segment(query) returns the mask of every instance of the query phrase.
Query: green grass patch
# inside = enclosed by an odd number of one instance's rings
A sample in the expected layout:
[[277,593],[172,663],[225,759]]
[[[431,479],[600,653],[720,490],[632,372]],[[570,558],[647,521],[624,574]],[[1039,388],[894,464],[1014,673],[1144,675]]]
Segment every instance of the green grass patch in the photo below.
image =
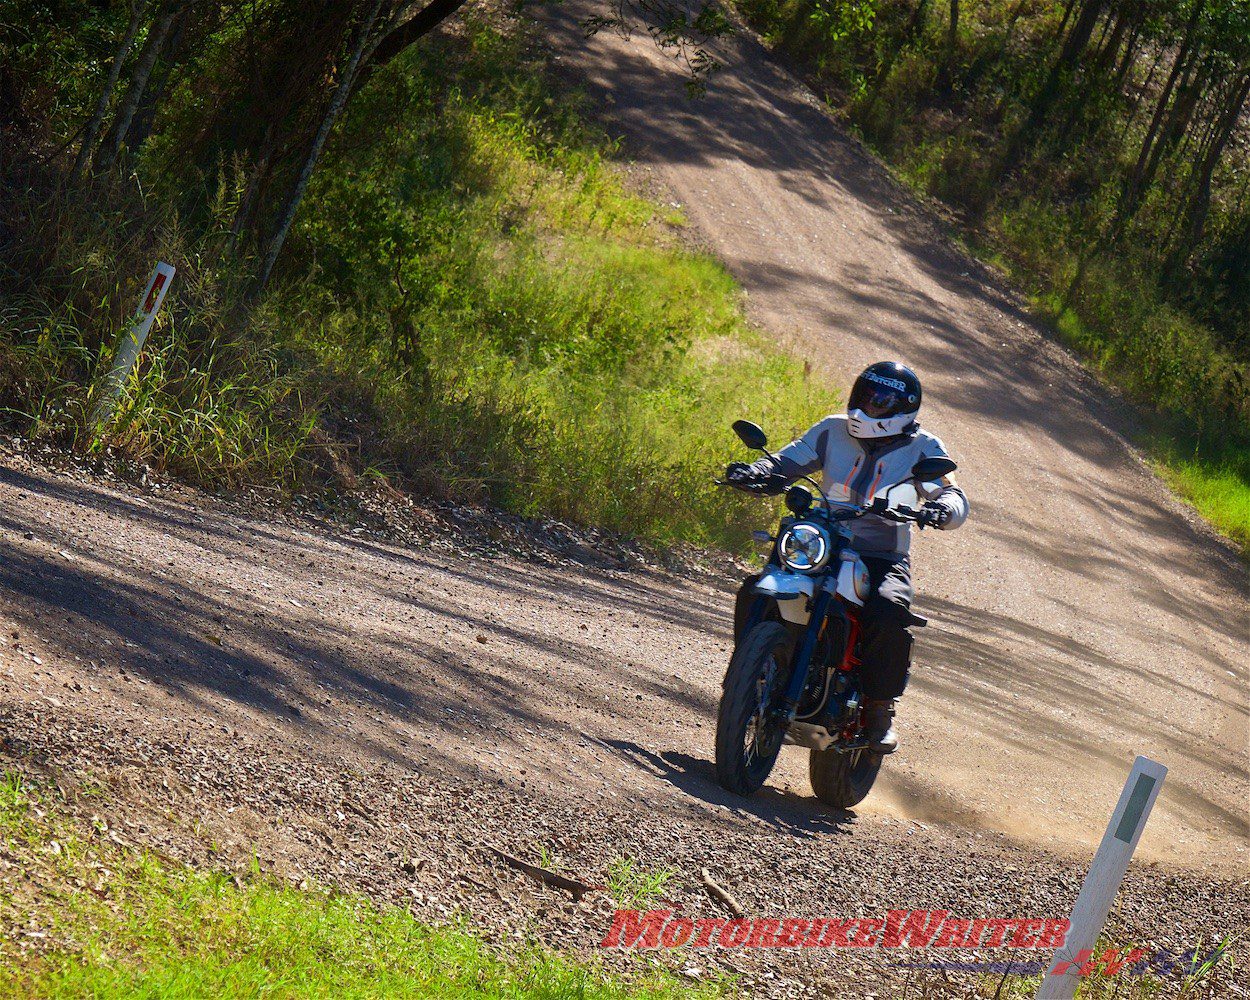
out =
[[635,857],[621,855],[609,862],[606,886],[620,908],[645,910],[652,909],[661,899],[665,885],[672,879],[674,872],[668,869],[651,870],[642,865]]
[[[613,147],[586,125],[573,105],[554,101],[538,67],[527,64],[520,41],[478,24],[463,60],[478,73],[472,84],[419,60],[385,76],[357,105],[313,191],[299,238],[317,271],[286,293],[317,302],[322,322],[299,329],[299,345],[367,391],[387,444],[380,458],[385,467],[528,514],[546,514],[657,539],[741,547],[759,510],[710,486],[710,478],[735,450],[728,424],[743,414],[765,421],[779,437],[800,430],[836,403],[832,394],[806,384],[801,364],[771,346],[744,321],[738,288],[717,261],[682,248],[661,208],[628,192],[608,158]],[[357,135],[396,115],[416,124],[372,145]]]
[[698,984],[641,963],[629,979],[533,946],[505,954],[485,944],[463,925],[430,926],[399,907],[377,907],[362,897],[318,888],[304,890],[275,884],[255,869],[249,878],[182,867],[145,852],[112,844],[99,820],[91,833],[59,811],[57,801],[10,771],[0,786],[0,834],[11,880],[16,869],[26,875],[0,898],[0,916],[9,932],[0,939],[0,995],[8,997],[206,997],[448,997],[607,1000],[711,998],[727,995],[727,984]]
[[1155,439],[1151,452],[1156,458],[1159,471],[1172,488],[1192,504],[1210,522],[1241,545],[1243,554],[1250,555],[1250,449],[1212,447],[1205,451],[1185,453],[1180,448],[1176,437]]

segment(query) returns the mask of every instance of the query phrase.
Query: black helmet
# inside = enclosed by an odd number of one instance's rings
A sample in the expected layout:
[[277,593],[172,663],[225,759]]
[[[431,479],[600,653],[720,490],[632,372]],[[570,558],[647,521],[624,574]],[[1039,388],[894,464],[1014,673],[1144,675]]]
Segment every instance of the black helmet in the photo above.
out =
[[922,397],[920,381],[913,371],[898,362],[878,362],[865,369],[855,382],[848,401],[848,429],[851,436],[857,438],[883,438],[901,434],[915,421]]

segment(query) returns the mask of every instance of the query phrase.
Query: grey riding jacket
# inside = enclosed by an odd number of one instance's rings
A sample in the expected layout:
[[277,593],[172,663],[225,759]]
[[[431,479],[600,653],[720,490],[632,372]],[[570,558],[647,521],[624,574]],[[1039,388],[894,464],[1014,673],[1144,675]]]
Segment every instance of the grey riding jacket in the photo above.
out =
[[[820,471],[823,491],[832,499],[864,504],[888,487],[908,479],[914,463],[925,457],[949,457],[941,440],[914,424],[899,437],[876,440],[850,437],[846,415],[832,415],[823,419],[779,452],[776,461],[765,457],[752,467],[782,475],[791,480]],[[906,557],[910,547],[911,524],[892,521],[870,514],[849,523],[857,550],[863,555],[901,559]],[[938,483],[916,484],[923,499],[945,506],[951,515],[942,530],[957,528],[969,517],[969,503],[963,491],[948,476]]]

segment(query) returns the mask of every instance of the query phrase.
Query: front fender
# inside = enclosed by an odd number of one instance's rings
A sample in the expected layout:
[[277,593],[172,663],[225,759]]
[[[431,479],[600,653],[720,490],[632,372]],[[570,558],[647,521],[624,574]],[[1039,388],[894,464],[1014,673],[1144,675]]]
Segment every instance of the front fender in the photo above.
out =
[[815,592],[815,582],[811,577],[780,569],[767,569],[760,576],[753,588],[755,594],[781,601],[793,600],[802,597],[812,598]]

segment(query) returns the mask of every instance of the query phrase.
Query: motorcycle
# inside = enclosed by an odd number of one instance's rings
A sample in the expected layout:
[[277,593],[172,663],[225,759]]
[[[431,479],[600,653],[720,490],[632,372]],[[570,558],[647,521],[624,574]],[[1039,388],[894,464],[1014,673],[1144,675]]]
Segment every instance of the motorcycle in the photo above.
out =
[[[717,779],[724,789],[745,796],[763,786],[785,744],[809,748],[809,777],[817,799],[836,809],[848,809],[866,798],[882,766],[883,754],[872,750],[865,739],[858,652],[860,611],[871,592],[868,569],[854,548],[849,523],[867,513],[902,522],[917,520],[922,499],[917,484],[932,484],[956,470],[956,463],[945,457],[921,459],[911,470],[910,478],[889,487],[865,505],[830,499],[813,479],[802,477],[815,491],[796,481],[784,493],[789,515],[781,519],[776,535],[757,531],[757,539],[773,543],[769,560],[754,583],[744,620],[735,622],[736,645],[724,678],[716,729],[715,758]],[[770,456],[764,431],[753,423],[739,419],[732,428],[746,446]],[[912,612],[910,624],[923,627],[928,621]]]

